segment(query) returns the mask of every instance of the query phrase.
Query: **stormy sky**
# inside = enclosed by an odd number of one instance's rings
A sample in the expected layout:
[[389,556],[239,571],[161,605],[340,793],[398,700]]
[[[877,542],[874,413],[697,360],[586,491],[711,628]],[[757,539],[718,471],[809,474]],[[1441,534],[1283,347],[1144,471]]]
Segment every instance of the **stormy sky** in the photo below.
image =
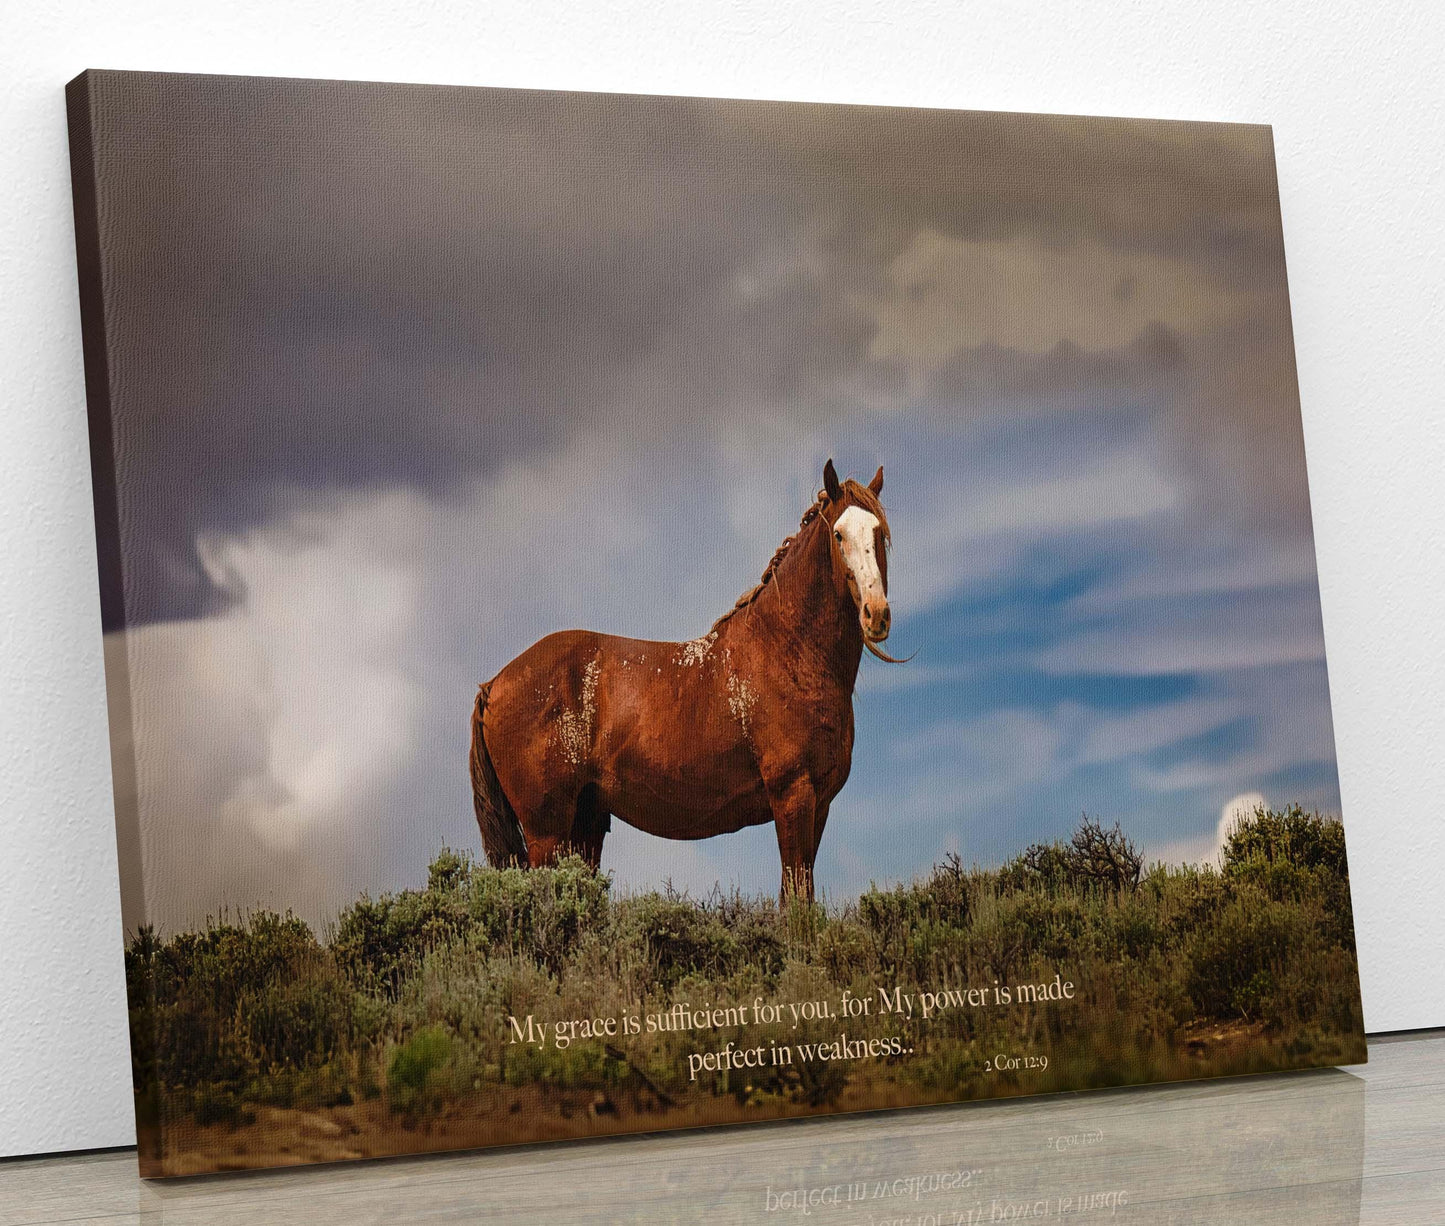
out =
[[[1150,853],[1178,860],[1211,854],[1223,812],[1241,795],[1339,810],[1271,136],[1265,127],[515,91],[106,73],[93,82],[125,612],[109,614],[109,659],[129,664],[131,746],[117,745],[118,786],[138,796],[145,894],[128,882],[124,918],[174,927],[259,902],[323,921],[357,893],[418,884],[442,843],[479,851],[466,771],[467,720],[475,687],[542,634],[571,625],[668,640],[694,637],[750,585],[815,493],[826,457],[862,478],[885,466],[895,653],[919,652],[906,668],[863,660],[853,776],[831,811],[818,882],[838,898],[924,870],[948,850],[987,864],[1072,828],[1081,813],[1121,823]],[[776,890],[779,862],[771,826],[698,844],[659,841],[615,823],[603,859],[622,884]]]

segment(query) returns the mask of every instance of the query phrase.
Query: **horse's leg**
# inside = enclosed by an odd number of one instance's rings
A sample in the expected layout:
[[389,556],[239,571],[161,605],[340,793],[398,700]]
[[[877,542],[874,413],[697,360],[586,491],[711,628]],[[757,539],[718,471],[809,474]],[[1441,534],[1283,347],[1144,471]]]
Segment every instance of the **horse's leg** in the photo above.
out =
[[555,864],[564,846],[563,840],[553,835],[541,835],[529,834],[527,840],[529,866],[533,868],[549,866]]
[[594,871],[599,870],[603,841],[610,828],[611,814],[603,801],[596,784],[588,784],[578,796],[571,838],[571,850],[582,856]]
[[[586,784],[577,795],[571,792],[573,781],[558,781],[536,808],[529,811],[522,823],[526,832],[530,867],[555,865],[560,858],[576,853],[593,863],[593,856],[600,857],[602,837],[607,828],[605,823],[599,831],[592,810],[595,788]],[[610,816],[604,812],[601,819],[606,822]]]
[[525,836],[528,866],[534,868],[554,865],[559,859],[573,849],[578,804],[577,781],[566,776],[550,775],[543,770],[526,770],[512,769],[509,782],[511,789],[508,793]]
[[813,867],[816,850],[815,825],[817,806],[812,779],[803,772],[775,783],[764,778],[772,811],[782,864],[782,881],[780,889],[780,905],[785,905],[789,894],[800,895],[810,903],[813,898]]

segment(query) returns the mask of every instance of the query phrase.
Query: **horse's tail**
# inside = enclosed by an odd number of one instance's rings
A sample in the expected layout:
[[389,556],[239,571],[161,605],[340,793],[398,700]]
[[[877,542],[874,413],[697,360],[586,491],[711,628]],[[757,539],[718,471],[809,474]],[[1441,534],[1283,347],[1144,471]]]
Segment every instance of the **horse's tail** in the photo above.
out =
[[486,856],[492,867],[505,867],[528,864],[528,852],[522,828],[513,808],[501,787],[484,735],[483,718],[492,682],[486,682],[479,687],[471,723],[470,771],[475,811]]

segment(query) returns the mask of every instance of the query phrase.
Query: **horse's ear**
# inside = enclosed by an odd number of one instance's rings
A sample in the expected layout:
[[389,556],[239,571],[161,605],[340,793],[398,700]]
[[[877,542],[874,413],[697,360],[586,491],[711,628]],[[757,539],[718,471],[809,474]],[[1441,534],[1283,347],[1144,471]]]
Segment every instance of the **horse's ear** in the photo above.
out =
[[825,491],[830,500],[836,501],[842,498],[842,490],[831,458],[826,461],[823,473]]
[[883,469],[881,464],[875,474],[868,484],[868,488],[875,496],[880,494],[884,484]]

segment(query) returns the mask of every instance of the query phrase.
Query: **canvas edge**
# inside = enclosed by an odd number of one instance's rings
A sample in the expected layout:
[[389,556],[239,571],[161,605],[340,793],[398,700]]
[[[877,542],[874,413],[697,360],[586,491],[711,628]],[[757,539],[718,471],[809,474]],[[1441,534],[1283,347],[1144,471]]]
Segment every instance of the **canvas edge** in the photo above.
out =
[[686,93],[663,90],[581,89],[553,85],[543,86],[477,81],[466,83],[420,80],[391,80],[363,77],[231,72],[199,72],[170,69],[132,68],[88,69],[81,75],[201,81],[281,83],[351,89],[383,87],[436,92],[474,91],[501,94],[561,97],[566,95],[650,102],[689,102],[735,104],[751,107],[794,107],[803,109],[890,112],[902,115],[962,114],[1003,116],[1068,122],[1104,120],[1143,128],[1220,127],[1255,129],[1272,136],[1272,125],[1264,120],[1061,111],[958,106],[941,103],[906,103],[857,100],[839,96],[813,97],[727,93]]
[[[141,863],[129,668],[126,649],[124,595],[101,240],[100,196],[96,172],[96,71],[87,69],[65,86],[67,125],[74,221],[91,481],[102,626],[106,633],[104,664],[116,842],[123,895],[130,893],[142,902],[137,924],[145,924],[144,884]],[[162,1161],[162,1131],[153,1063],[137,1064],[132,1054],[138,1161],[142,1176],[160,1172]],[[139,1020],[127,999],[128,1028],[141,1024],[154,1031],[153,996],[147,993]],[[144,1046],[155,1051],[155,1033]]]

